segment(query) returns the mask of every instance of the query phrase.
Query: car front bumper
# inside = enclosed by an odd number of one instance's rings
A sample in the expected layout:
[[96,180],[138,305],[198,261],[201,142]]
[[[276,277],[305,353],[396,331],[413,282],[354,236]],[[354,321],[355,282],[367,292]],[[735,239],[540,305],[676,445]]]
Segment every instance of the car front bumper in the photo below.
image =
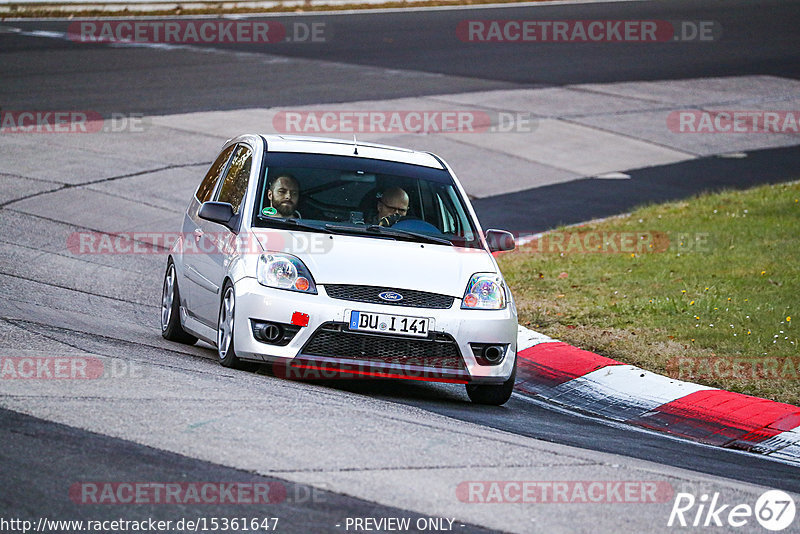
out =
[[[450,309],[434,309],[375,304],[336,299],[327,296],[323,285],[318,286],[318,295],[313,295],[264,287],[254,278],[242,278],[234,284],[236,301],[234,340],[237,356],[247,360],[275,362],[276,373],[298,378],[351,378],[360,376],[380,378],[400,378],[433,381],[471,383],[502,383],[512,374],[516,352],[517,318],[511,306],[501,310],[460,310],[460,299],[456,299]],[[432,318],[431,332],[426,340],[403,336],[351,332],[347,326],[351,310],[417,317]],[[254,335],[251,320],[291,324],[296,314],[308,315],[308,321],[286,345],[280,346],[259,341]],[[483,365],[478,363],[469,343],[497,344],[506,346],[504,359],[497,365]],[[376,347],[385,357],[364,359],[362,348],[367,346]],[[395,357],[404,352],[404,346],[412,356]],[[453,354],[457,355],[459,362],[454,363]],[[334,347],[327,352],[320,347]]]

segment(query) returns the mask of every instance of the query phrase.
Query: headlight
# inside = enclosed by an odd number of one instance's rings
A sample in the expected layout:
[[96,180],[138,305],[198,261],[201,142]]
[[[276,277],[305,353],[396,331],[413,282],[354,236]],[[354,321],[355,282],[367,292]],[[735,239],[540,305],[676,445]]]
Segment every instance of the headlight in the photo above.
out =
[[506,296],[504,283],[500,277],[495,274],[485,273],[477,273],[472,276],[467,286],[462,302],[461,309],[504,309],[506,306]]
[[313,294],[317,294],[315,283],[308,269],[301,260],[288,254],[271,253],[273,254],[262,254],[259,258],[257,266],[257,279],[260,284],[269,287]]

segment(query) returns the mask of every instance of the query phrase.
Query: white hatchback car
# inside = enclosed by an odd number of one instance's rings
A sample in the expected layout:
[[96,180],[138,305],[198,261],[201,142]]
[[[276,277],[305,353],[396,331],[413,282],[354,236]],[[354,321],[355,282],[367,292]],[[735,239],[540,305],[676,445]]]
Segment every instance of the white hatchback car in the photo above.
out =
[[200,338],[216,346],[221,365],[242,369],[257,363],[271,363],[275,374],[296,378],[371,377],[463,383],[473,402],[500,405],[510,398],[516,373],[517,314],[514,301],[491,252],[514,249],[513,235],[499,230],[482,231],[465,192],[448,165],[433,154],[380,145],[307,137],[244,135],[226,142],[186,209],[182,231],[169,256],[163,287],[161,323],[164,338],[191,344]]

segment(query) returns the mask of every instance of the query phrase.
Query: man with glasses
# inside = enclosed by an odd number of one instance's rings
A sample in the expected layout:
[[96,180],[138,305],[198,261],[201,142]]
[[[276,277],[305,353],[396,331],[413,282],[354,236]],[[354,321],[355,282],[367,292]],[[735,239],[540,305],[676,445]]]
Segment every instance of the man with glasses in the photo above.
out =
[[408,213],[409,201],[408,195],[401,187],[389,187],[381,193],[377,193],[377,218],[379,226],[392,226],[399,218],[404,216]]

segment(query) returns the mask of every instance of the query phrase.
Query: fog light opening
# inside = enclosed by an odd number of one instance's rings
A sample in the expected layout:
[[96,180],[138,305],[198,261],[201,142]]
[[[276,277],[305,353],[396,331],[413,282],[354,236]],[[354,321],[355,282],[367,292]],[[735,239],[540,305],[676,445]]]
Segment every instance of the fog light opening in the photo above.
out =
[[483,350],[482,356],[488,363],[493,364],[499,363],[503,359],[504,351],[502,346],[494,345],[487,345]]
[[283,331],[281,327],[275,324],[268,323],[263,325],[260,329],[260,333],[262,338],[268,342],[275,342],[281,339],[283,335]]

